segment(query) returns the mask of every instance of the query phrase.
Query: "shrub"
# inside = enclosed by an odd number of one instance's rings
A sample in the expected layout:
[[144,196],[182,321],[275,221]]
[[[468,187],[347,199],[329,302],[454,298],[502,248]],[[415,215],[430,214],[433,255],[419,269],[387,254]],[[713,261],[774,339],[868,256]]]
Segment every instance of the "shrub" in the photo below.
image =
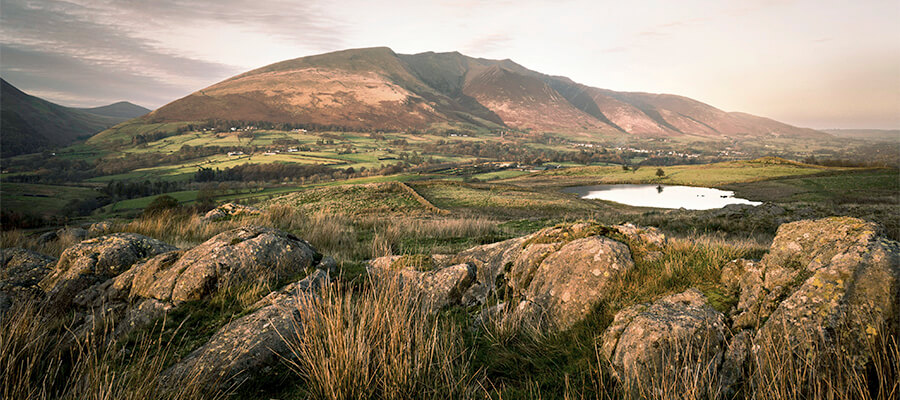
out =
[[171,196],[167,195],[163,195],[155,198],[143,211],[143,215],[148,216],[155,215],[165,210],[176,209],[180,207],[178,200]]

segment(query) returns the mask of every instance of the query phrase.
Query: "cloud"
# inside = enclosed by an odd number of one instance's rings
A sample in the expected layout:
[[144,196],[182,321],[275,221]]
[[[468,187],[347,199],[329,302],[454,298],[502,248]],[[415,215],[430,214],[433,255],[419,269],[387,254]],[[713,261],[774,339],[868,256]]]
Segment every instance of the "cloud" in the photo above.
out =
[[[50,100],[76,102],[80,105],[100,105],[111,98],[137,101],[155,107],[247,69],[247,65],[210,60],[207,54],[192,54],[190,47],[199,48],[201,53],[206,39],[180,34],[198,26],[208,27],[211,36],[230,31],[251,32],[268,41],[276,40],[314,51],[341,46],[340,24],[332,21],[306,2],[228,0],[220,1],[193,1],[165,0],[149,2],[71,0],[34,2],[22,0],[3,0],[0,18],[0,59],[0,73],[25,91],[46,93]],[[252,54],[232,55],[230,59],[253,61],[261,57],[253,53],[255,47],[261,50],[263,43],[256,42],[236,50]]]

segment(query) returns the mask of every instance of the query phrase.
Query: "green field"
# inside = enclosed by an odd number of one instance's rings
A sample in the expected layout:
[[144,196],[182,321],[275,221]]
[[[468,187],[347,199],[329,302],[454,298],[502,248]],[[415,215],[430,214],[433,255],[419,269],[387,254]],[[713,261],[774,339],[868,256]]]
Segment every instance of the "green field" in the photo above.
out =
[[842,203],[854,202],[865,203],[882,203],[900,205],[900,171],[889,169],[879,169],[877,170],[845,171],[836,171],[828,175],[793,178],[782,178],[742,184],[725,185],[725,188],[735,191],[736,195],[749,197],[755,200],[787,202],[827,202],[832,201]]
[[49,215],[59,213],[71,200],[82,200],[99,197],[100,193],[92,188],[80,186],[47,185],[37,184],[14,183],[3,182],[0,186],[0,202],[3,210],[14,210],[30,214]]
[[[620,167],[601,166],[579,167],[550,170],[505,180],[502,182],[523,186],[557,188],[572,186],[625,183],[654,183],[676,185],[715,187],[734,183],[758,181],[777,178],[817,174],[825,172],[842,171],[847,169],[841,168],[832,168],[808,165],[774,158],[729,162],[701,165],[686,165],[659,167],[647,166],[640,167],[637,171],[624,169]],[[663,177],[657,176],[657,169],[662,169],[664,173]]]
[[457,182],[439,181],[411,183],[413,188],[437,207],[463,213],[495,215],[526,216],[531,215],[536,216],[559,215],[570,213],[588,213],[597,208],[597,203],[578,199],[573,196],[554,191],[547,191],[537,192],[527,189],[509,185],[469,184]]

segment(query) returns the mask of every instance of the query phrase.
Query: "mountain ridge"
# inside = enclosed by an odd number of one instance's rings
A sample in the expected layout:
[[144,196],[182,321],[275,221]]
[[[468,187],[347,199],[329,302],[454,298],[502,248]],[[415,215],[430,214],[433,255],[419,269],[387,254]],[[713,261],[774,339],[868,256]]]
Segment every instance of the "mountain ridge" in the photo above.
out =
[[530,70],[508,59],[494,60],[466,56],[458,52],[399,54],[386,47],[344,50],[282,61],[240,74],[176,100],[141,118],[149,122],[169,122],[217,119],[303,123],[358,128],[410,130],[450,125],[471,126],[490,129],[507,128],[537,132],[562,133],[586,137],[617,135],[641,137],[689,136],[700,138],[766,137],[829,137],[825,133],[739,112],[727,112],[710,105],[679,95],[636,92],[620,92],[583,85],[565,77],[549,75]]
[[[65,146],[91,135],[95,134],[116,124],[144,114],[150,111],[132,103],[120,102],[105,106],[84,109],[67,107],[25,93],[0,77],[0,115],[0,156],[5,157],[45,150],[49,148]],[[138,114],[139,109],[147,111]]]

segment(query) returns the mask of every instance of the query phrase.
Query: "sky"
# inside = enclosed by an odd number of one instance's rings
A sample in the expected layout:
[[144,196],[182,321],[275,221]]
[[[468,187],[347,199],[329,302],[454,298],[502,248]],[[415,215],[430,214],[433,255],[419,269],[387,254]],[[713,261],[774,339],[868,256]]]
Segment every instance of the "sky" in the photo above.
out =
[[271,0],[0,0],[0,76],[25,92],[68,106],[89,107],[125,100],[153,109],[237,74],[278,61],[350,48],[388,46],[398,53],[457,51],[473,57],[509,59],[541,73],[566,76],[582,84],[614,90],[668,93],[686,96],[728,111],[742,111],[805,127],[900,129],[900,3],[896,0],[693,0],[611,1],[461,0],[457,1]]

